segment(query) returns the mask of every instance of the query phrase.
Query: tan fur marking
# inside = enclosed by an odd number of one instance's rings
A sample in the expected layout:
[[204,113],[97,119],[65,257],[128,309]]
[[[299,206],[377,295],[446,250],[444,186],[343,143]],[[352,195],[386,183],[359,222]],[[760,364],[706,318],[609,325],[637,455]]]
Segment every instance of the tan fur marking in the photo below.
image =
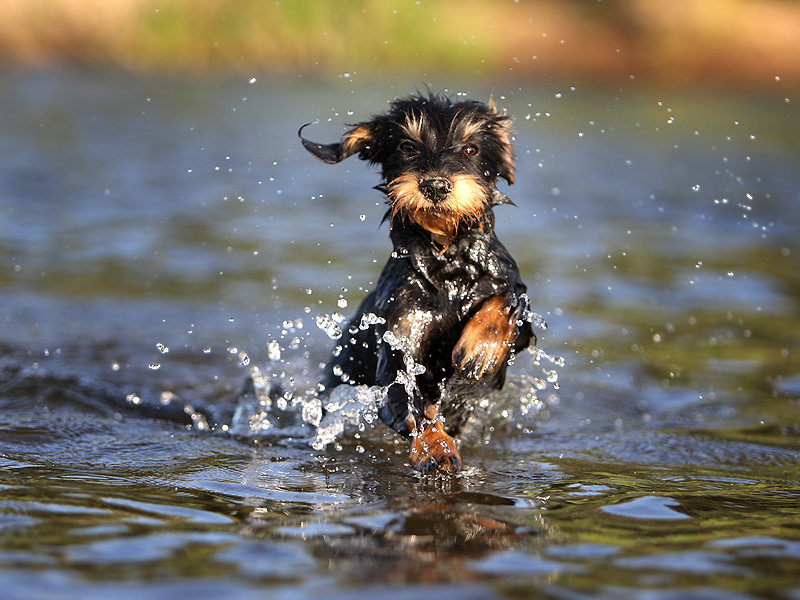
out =
[[389,196],[392,208],[392,221],[397,215],[401,218],[408,218],[436,236],[441,236],[450,240],[455,236],[461,223],[472,223],[478,221],[488,205],[486,194],[475,176],[461,174],[451,177],[452,191],[444,201],[435,204],[426,198],[419,189],[419,183],[423,178],[419,173],[405,173],[388,184]]
[[515,183],[513,174],[514,164],[513,150],[511,142],[511,128],[512,118],[507,116],[504,111],[502,115],[498,110],[493,100],[493,96],[491,94],[487,105],[491,112],[496,115],[500,115],[498,122],[499,131],[498,136],[502,142],[502,159],[507,168],[506,172],[501,174],[511,184]]
[[486,301],[478,311],[466,324],[452,354],[452,364],[464,379],[479,380],[496,372],[507,356],[516,333],[516,313],[512,314],[506,298],[502,296],[495,296]]
[[464,126],[462,134],[462,142],[466,143],[475,135],[479,133],[483,127],[485,122],[484,121],[475,119],[467,122]]
[[426,121],[423,115],[408,115],[403,129],[409,138],[415,139],[419,141],[423,141],[423,133],[428,130]]
[[345,155],[349,156],[365,149],[372,141],[372,131],[368,124],[361,124],[344,135],[341,144],[343,150]]
[[425,409],[423,417],[419,425],[412,430],[412,446],[409,458],[411,464],[415,469],[428,473],[436,471],[455,472],[461,469],[461,459],[455,442],[452,437],[444,431],[443,421],[434,405],[428,405]]
[[448,207],[452,206],[452,212],[462,214],[462,220],[472,221],[478,220],[487,206],[486,193],[481,186],[477,177],[470,175],[459,174],[450,178],[453,185],[453,189],[446,203]]
[[506,177],[509,184],[514,184],[514,174],[513,176],[514,162],[513,149],[510,138],[510,130],[507,126],[503,125],[501,130],[498,132],[498,136],[502,141],[502,153],[501,151],[502,160],[507,169],[502,175]]

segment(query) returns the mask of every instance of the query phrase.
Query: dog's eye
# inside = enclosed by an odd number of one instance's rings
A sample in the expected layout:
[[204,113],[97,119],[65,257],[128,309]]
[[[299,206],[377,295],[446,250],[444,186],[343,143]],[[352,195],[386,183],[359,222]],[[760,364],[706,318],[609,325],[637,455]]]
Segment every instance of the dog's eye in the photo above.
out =
[[473,145],[466,145],[463,149],[463,153],[468,156],[472,156],[476,155],[478,151],[476,147]]
[[415,146],[412,142],[408,141],[404,141],[399,144],[399,148],[402,152],[407,153],[413,152],[415,150]]

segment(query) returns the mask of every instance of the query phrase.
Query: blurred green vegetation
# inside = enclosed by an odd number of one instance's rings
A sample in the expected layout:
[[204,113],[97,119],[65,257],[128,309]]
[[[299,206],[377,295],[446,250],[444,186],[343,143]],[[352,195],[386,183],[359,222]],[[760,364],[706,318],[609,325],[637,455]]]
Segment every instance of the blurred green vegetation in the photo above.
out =
[[501,2],[492,0],[121,0],[5,0],[0,6],[0,61],[10,64],[44,65],[58,63],[116,65],[135,70],[198,72],[237,70],[343,73],[357,70],[402,73],[450,71],[474,77],[536,75],[602,80],[632,77],[681,85],[699,83],[747,84],[779,78],[794,84],[800,82],[800,3],[783,0],[509,0]]

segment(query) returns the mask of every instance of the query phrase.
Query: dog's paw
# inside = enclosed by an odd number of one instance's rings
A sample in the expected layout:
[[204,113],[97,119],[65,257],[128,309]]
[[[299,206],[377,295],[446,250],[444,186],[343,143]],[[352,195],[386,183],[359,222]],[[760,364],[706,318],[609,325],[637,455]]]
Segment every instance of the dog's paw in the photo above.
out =
[[517,316],[501,295],[486,300],[481,308],[467,323],[452,353],[452,363],[462,378],[472,380],[479,380],[494,373],[507,357],[517,331]]
[[412,430],[412,446],[409,458],[412,467],[424,474],[432,474],[436,472],[459,472],[462,467],[461,459],[454,439],[444,431],[443,420],[436,412],[435,406],[429,405],[426,409],[424,417]]

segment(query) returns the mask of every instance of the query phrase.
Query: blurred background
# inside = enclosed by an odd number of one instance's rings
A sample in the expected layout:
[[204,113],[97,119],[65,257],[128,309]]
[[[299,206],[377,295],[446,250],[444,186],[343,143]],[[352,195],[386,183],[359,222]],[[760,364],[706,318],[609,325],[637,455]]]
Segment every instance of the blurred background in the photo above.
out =
[[791,0],[605,0],[421,0],[342,0],[338,1],[300,0],[267,1],[257,0],[4,0],[0,9],[0,59],[8,64],[37,65],[68,64],[117,66],[137,71],[208,73],[218,71],[330,73],[339,70],[402,74],[446,72],[497,78],[548,74],[600,83],[628,76],[668,85],[759,85],[778,76],[796,86],[800,81],[800,4]]

